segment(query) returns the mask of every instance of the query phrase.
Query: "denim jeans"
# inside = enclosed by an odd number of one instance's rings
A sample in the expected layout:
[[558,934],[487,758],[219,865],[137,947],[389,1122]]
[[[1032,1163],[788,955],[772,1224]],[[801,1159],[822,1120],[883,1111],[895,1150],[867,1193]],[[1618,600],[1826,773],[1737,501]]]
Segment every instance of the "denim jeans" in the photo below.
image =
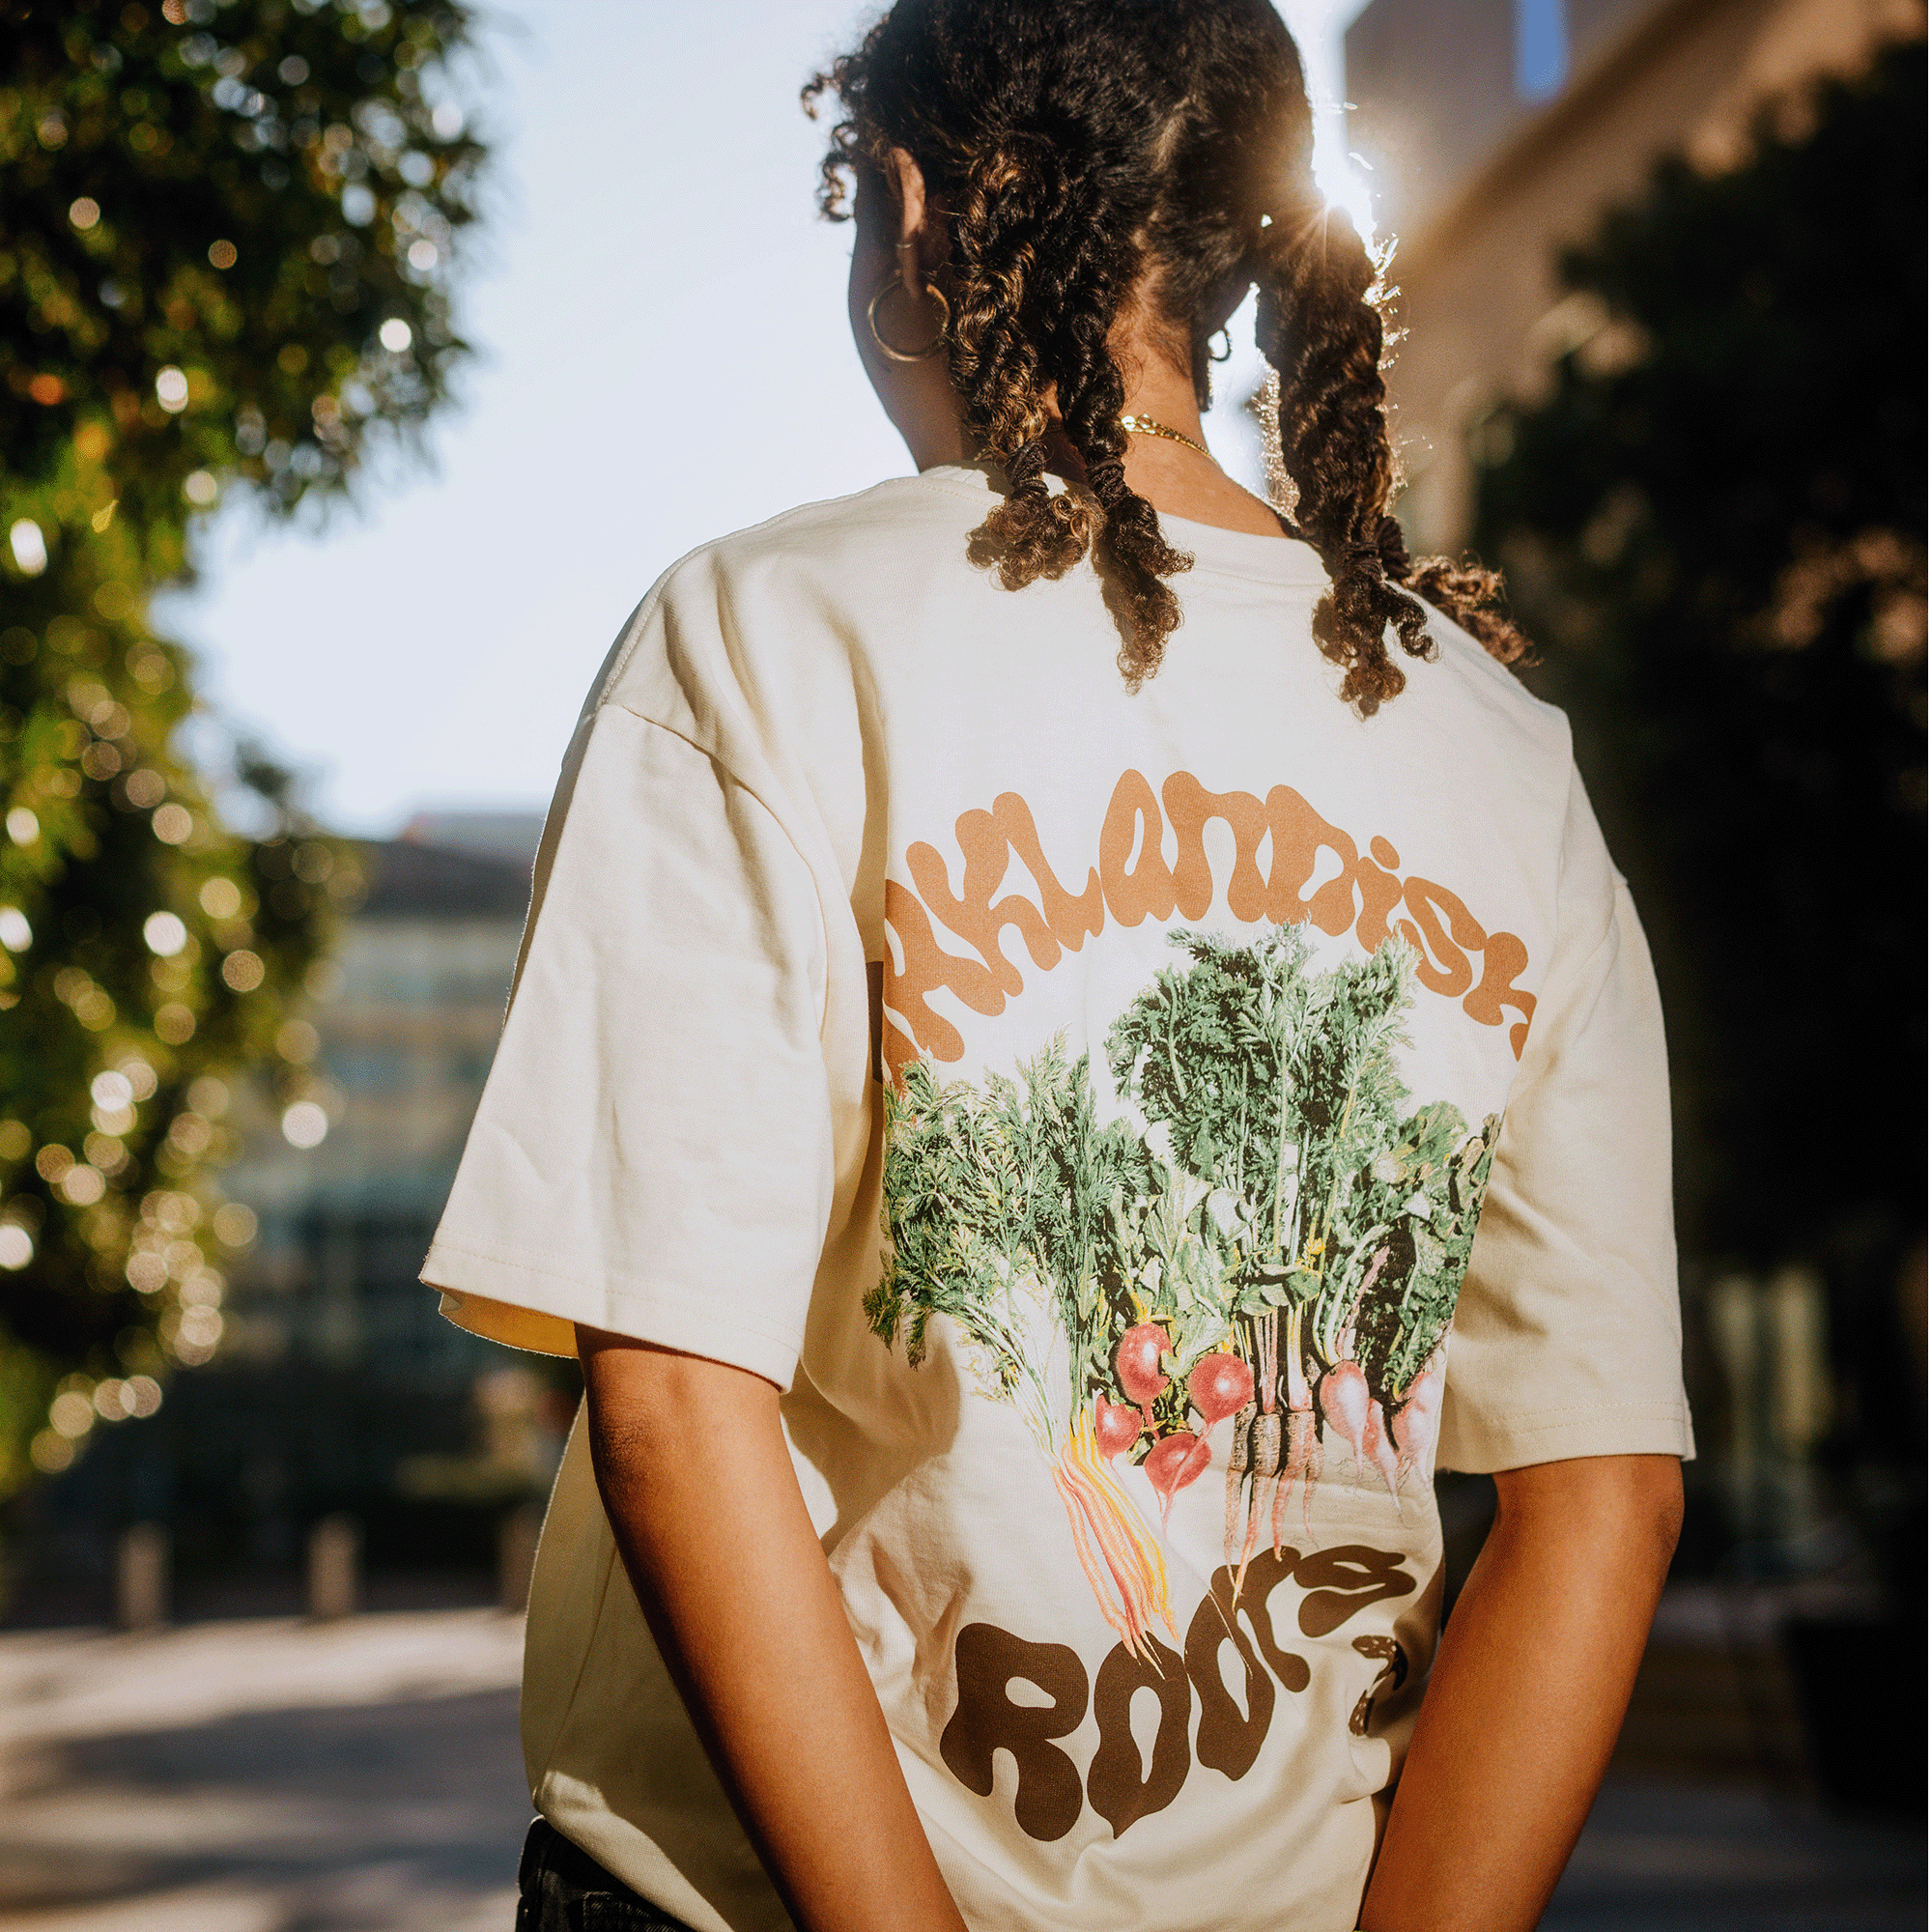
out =
[[686,1923],[644,1900],[540,1817],[532,1822],[525,1842],[519,1868],[520,1899],[514,1932],[691,1932]]

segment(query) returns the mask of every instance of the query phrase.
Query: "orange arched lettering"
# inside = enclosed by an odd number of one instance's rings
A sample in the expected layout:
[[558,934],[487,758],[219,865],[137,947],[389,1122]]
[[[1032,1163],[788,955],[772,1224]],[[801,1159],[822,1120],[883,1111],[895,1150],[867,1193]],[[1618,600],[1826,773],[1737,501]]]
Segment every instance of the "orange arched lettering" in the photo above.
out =
[[1490,933],[1483,948],[1484,977],[1463,1001],[1463,1010],[1483,1025],[1500,1026],[1505,1006],[1518,1010],[1523,1017],[1511,1028],[1509,1037],[1515,1057],[1520,1061],[1537,1004],[1535,995],[1512,983],[1528,963],[1528,952],[1521,939],[1512,933]]
[[1474,977],[1469,955],[1482,956],[1488,936],[1461,899],[1449,889],[1413,875],[1403,884],[1403,899],[1414,917],[1414,924],[1403,920],[1397,926],[1403,938],[1421,954],[1415,976],[1426,988],[1446,997],[1460,997],[1468,989]]
[[[1312,921],[1320,929],[1338,937],[1355,921],[1355,876],[1359,855],[1350,836],[1327,823],[1296,791],[1278,785],[1269,791],[1265,809],[1272,840],[1271,864],[1265,899],[1266,917],[1276,924]],[[1314,875],[1318,854],[1324,849],[1334,852],[1341,861],[1340,874],[1304,898],[1303,890]]]
[[888,1013],[885,1035],[885,1053],[890,1071],[895,1079],[900,1065],[923,1050],[945,1062],[962,1058],[965,1042],[955,1027],[927,1005],[926,995],[944,986],[975,1011],[993,1016],[1004,1009],[1006,996],[990,973],[979,963],[948,953],[939,947],[923,905],[918,896],[888,878],[884,890],[884,920],[898,942],[900,962],[895,965],[889,947],[884,966],[882,999]]
[[[1149,781],[1137,770],[1127,770],[1117,783],[1103,821],[1099,841],[1100,876],[1107,907],[1117,924],[1131,928],[1151,917],[1159,921],[1172,917],[1176,904],[1175,879],[1161,852],[1165,826],[1160,805]],[[1131,871],[1127,864],[1134,855],[1138,838],[1139,857]]]
[[1262,802],[1247,792],[1209,793],[1191,774],[1182,772],[1171,775],[1162,787],[1162,799],[1178,838],[1178,853],[1173,874],[1177,906],[1183,917],[1194,921],[1206,917],[1214,896],[1214,882],[1205,847],[1204,829],[1208,819],[1219,818],[1232,829],[1236,848],[1236,865],[1228,885],[1227,904],[1233,918],[1245,922],[1259,922],[1266,913],[1266,888],[1259,865],[1260,846],[1269,827]]

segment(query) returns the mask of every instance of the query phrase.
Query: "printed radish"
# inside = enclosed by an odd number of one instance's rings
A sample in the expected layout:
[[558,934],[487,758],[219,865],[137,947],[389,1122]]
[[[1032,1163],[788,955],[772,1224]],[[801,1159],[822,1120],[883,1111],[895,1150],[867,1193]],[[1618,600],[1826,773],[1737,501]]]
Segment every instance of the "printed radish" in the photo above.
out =
[[1099,1454],[1110,1462],[1133,1446],[1142,1430],[1142,1413],[1131,1405],[1112,1403],[1096,1395],[1094,1408],[1094,1431]]
[[1208,1464],[1210,1454],[1207,1441],[1182,1429],[1162,1437],[1149,1453],[1142,1465],[1160,1497],[1161,1520],[1164,1527],[1175,1493],[1200,1477]]
[[1187,1386],[1191,1400],[1208,1429],[1246,1406],[1253,1400],[1255,1384],[1253,1371],[1237,1356],[1218,1350],[1203,1356],[1190,1374]]
[[1166,1329],[1154,1322],[1140,1322],[1126,1331],[1116,1350],[1115,1365],[1122,1388],[1131,1402],[1139,1406],[1146,1427],[1151,1431],[1155,1427],[1151,1405],[1170,1387],[1170,1378],[1160,1371],[1160,1360],[1171,1345]]
[[1398,1475],[1406,1475],[1410,1469],[1418,1470],[1426,1482],[1432,1474],[1443,1387],[1443,1366],[1440,1350],[1431,1356],[1405,1393],[1403,1405],[1392,1417],[1391,1432],[1399,1451]]
[[1365,1377],[1358,1364],[1350,1358],[1335,1363],[1321,1381],[1319,1398],[1322,1414],[1330,1427],[1347,1440],[1358,1460],[1362,1453],[1362,1433],[1366,1424],[1371,1398]]
[[1371,1399],[1361,1434],[1361,1462],[1375,1465],[1401,1512],[1402,1504],[1398,1484],[1398,1467],[1396,1451],[1389,1441],[1385,1429],[1381,1405]]

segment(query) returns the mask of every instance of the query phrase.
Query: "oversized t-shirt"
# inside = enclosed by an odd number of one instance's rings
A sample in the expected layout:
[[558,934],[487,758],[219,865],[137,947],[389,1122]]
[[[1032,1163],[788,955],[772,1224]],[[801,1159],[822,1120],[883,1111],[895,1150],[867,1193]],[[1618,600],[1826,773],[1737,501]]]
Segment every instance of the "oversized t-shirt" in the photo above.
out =
[[[1166,521],[1193,563],[1160,673],[1131,694],[1093,567],[1011,592],[966,556],[997,476],[952,466],[789,515],[695,553],[665,575],[623,632],[567,752],[505,1031],[425,1275],[461,1324],[519,1347],[571,1353],[574,1321],[735,1364],[778,1382],[794,1463],[933,1848],[970,1925],[1036,1931],[1272,1932],[1351,1927],[1439,1627],[1441,1548],[1431,1474],[1634,1451],[1686,1456],[1662,1033],[1643,935],[1574,772],[1566,724],[1445,620],[1400,698],[1358,720],[1310,638],[1324,571],[1302,544]],[[674,1694],[614,1548],[579,1424],[557,1480],[530,1598],[523,1735],[536,1804],[567,1836],[699,1932],[766,1932],[788,1922]]]

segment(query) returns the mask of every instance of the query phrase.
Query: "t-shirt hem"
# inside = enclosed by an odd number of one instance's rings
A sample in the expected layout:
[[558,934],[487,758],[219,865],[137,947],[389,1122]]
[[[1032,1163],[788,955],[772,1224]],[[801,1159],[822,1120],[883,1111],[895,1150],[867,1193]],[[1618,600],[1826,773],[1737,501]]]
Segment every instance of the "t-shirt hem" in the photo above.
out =
[[1441,1446],[1437,1460],[1440,1468],[1488,1474],[1541,1463],[1603,1456],[1654,1454],[1694,1460],[1694,1437],[1688,1410],[1682,1406],[1605,1405],[1464,1421]]
[[[418,1278],[444,1293],[443,1312],[460,1326],[533,1351],[575,1354],[575,1323],[748,1370],[786,1389],[796,1371],[803,1340],[730,1318],[714,1296],[690,1294],[670,1289],[640,1290],[469,1247],[440,1236],[427,1256]],[[536,1320],[533,1323],[507,1320],[470,1304],[470,1296]]]

